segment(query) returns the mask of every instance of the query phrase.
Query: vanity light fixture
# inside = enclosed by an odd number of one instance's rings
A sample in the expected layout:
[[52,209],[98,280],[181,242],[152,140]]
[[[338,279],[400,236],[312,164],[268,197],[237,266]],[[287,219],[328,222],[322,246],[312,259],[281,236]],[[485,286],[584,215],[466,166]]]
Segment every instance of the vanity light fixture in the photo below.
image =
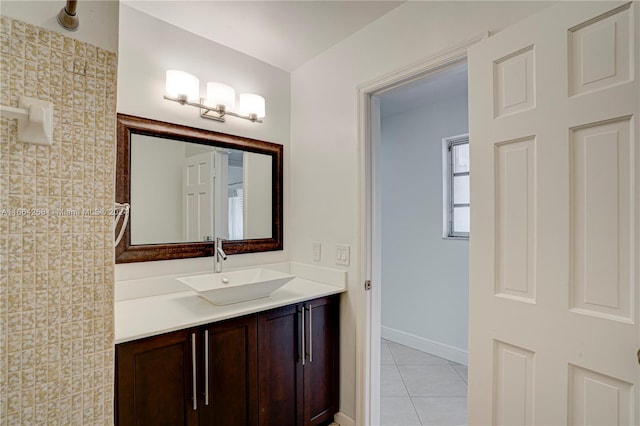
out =
[[258,123],[262,123],[265,116],[265,99],[259,95],[251,94],[239,94],[239,113],[234,112],[236,105],[236,97],[235,90],[226,84],[215,82],[207,82],[207,98],[199,98],[199,82],[198,78],[186,72],[175,70],[168,70],[166,74],[165,89],[166,93],[163,97],[164,99],[199,108],[201,117],[225,123],[225,116],[228,115]]

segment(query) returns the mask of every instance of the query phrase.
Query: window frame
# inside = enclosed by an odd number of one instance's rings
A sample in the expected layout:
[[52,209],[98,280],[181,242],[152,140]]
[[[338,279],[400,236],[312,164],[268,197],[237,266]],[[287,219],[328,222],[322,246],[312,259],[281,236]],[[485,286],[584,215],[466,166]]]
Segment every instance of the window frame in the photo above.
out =
[[461,239],[468,240],[470,232],[457,232],[453,230],[454,218],[454,207],[470,207],[470,203],[454,203],[454,177],[459,176],[470,176],[470,172],[455,172],[453,162],[453,147],[466,144],[469,144],[469,133],[453,136],[442,139],[443,143],[443,238],[452,239]]

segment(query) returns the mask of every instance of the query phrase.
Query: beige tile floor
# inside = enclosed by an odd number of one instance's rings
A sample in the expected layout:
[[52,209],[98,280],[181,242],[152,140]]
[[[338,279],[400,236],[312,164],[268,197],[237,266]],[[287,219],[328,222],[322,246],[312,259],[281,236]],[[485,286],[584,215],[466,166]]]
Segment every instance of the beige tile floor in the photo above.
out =
[[383,339],[381,343],[381,426],[466,425],[467,383],[467,370],[465,366]]

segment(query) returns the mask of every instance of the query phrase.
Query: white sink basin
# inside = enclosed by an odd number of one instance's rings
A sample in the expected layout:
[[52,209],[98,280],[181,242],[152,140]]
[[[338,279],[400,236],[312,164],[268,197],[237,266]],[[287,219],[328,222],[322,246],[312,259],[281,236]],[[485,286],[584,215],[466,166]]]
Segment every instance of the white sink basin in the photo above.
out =
[[266,297],[295,277],[289,274],[263,268],[250,269],[177,278],[182,282],[190,287],[200,295],[214,304],[219,305],[226,305]]

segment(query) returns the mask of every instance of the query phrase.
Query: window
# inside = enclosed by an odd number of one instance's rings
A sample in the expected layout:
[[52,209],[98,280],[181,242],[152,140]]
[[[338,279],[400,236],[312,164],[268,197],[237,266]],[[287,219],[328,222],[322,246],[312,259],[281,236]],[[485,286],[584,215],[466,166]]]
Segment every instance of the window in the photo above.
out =
[[470,229],[470,208],[469,163],[469,138],[467,134],[443,139],[443,157],[444,163],[443,168],[444,186],[443,190],[444,210],[444,236],[450,238],[468,238]]

